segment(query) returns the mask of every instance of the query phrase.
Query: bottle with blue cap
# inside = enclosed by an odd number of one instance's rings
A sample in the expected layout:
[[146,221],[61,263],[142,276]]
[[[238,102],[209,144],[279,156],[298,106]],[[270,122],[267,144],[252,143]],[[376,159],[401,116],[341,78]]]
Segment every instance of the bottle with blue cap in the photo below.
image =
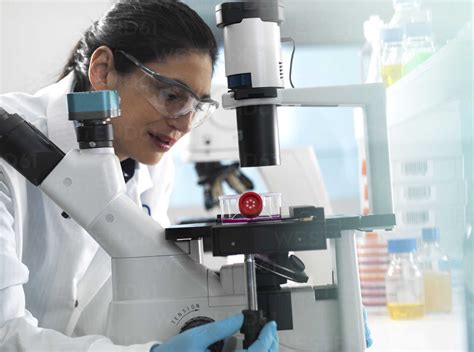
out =
[[403,65],[402,70],[402,75],[405,76],[427,60],[435,53],[436,49],[434,44],[432,26],[431,22],[416,22],[412,23],[405,24],[403,47],[404,52],[402,62]]
[[382,29],[380,35],[382,43],[381,62],[381,73],[382,79],[386,87],[390,86],[400,79],[402,76],[403,43],[403,30],[398,27],[393,28],[386,28]]
[[425,294],[425,308],[426,312],[436,313],[447,312],[451,311],[452,305],[452,293],[451,276],[448,258],[440,246],[440,232],[438,228],[422,228],[422,238],[423,242],[419,257],[419,262],[423,273]]
[[396,320],[413,319],[421,319],[424,315],[424,285],[422,273],[416,262],[416,257],[417,243],[415,238],[388,240],[388,250],[390,257],[390,264],[385,277],[386,287],[387,307],[391,318]]

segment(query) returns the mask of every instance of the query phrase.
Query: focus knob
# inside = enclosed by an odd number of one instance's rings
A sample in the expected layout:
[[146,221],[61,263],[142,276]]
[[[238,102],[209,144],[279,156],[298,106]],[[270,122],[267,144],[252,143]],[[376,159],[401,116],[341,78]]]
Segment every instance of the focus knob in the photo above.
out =
[[292,269],[299,272],[303,272],[305,269],[305,265],[303,261],[301,259],[294,255],[291,255],[288,259],[288,261]]

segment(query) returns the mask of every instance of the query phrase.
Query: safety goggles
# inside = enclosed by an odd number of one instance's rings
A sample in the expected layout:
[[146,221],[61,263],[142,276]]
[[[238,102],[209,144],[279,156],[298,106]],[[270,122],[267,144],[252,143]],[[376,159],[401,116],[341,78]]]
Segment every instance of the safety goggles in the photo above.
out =
[[175,119],[192,113],[192,128],[196,127],[203,123],[219,106],[219,103],[209,98],[202,99],[188,86],[180,82],[164,76],[152,70],[144,65],[131,55],[121,50],[116,50],[146,74],[146,78],[151,78],[154,80],[146,79],[139,80],[138,87],[149,103],[161,114],[166,118]]

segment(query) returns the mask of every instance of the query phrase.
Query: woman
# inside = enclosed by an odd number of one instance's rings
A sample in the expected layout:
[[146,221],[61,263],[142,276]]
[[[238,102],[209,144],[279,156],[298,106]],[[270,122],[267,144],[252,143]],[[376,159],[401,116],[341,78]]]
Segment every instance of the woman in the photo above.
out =
[[[121,117],[113,120],[115,135],[115,151],[122,164],[128,195],[164,227],[169,225],[166,213],[173,175],[172,163],[167,153],[178,140],[212,113],[216,105],[209,96],[212,75],[217,53],[216,42],[209,28],[195,12],[182,3],[170,0],[141,1],[123,0],[114,6],[86,32],[75,48],[58,82],[32,95],[17,93],[0,96],[0,107],[10,113],[17,113],[35,125],[66,153],[77,145],[73,125],[68,121],[66,94],[72,91],[117,90],[121,97]],[[155,342],[127,347],[117,346],[103,336],[108,304],[111,298],[110,279],[110,259],[82,228],[61,216],[61,210],[35,187],[28,183],[4,162],[0,160],[0,351],[30,350],[83,351],[204,351],[216,341],[232,335],[242,326],[243,317],[239,315],[179,335],[160,345]],[[248,351],[275,351],[278,347],[275,323],[265,325],[258,341]]]

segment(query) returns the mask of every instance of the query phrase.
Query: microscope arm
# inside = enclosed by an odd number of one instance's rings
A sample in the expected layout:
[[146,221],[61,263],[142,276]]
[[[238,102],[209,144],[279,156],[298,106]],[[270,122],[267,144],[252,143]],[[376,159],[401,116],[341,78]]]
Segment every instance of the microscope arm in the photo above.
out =
[[126,190],[119,162],[111,147],[92,150],[71,150],[40,185],[40,189],[89,233],[112,258],[127,258],[146,257],[166,255],[184,254],[179,248],[165,239],[164,234],[164,229],[126,195]]
[[277,89],[278,96],[274,98],[254,99],[234,100],[234,92],[223,95],[223,108],[230,109],[245,106],[272,105],[283,106],[324,107],[360,107],[364,110],[365,144],[367,153],[367,173],[369,188],[369,200],[370,208],[374,214],[388,214],[393,213],[393,208],[389,151],[387,123],[386,116],[386,96],[383,84],[370,84],[324,87],[288,89]]

